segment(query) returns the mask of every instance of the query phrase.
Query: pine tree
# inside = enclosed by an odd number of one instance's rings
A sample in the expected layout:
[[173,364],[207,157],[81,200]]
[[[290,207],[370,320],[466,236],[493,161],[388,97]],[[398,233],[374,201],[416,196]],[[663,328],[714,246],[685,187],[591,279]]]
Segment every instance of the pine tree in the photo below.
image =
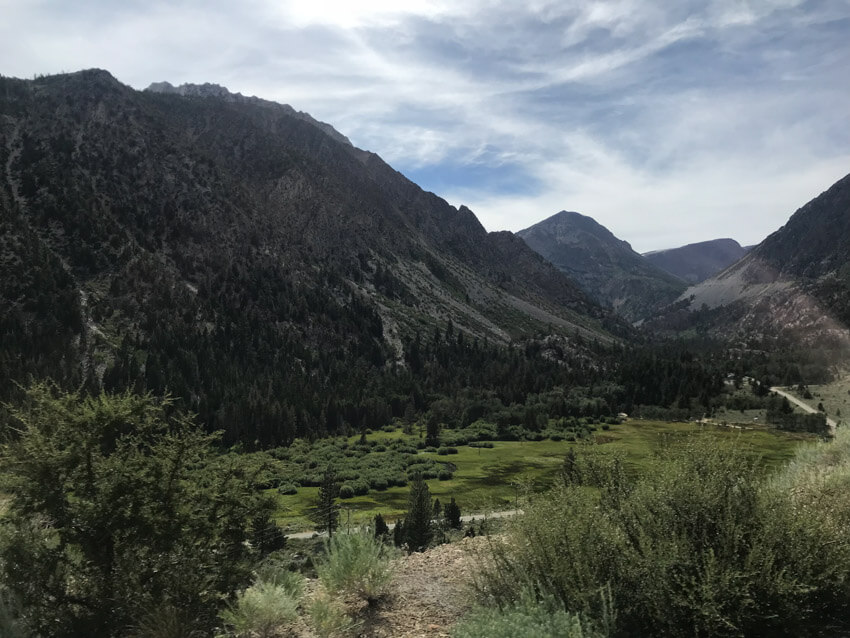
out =
[[416,474],[410,489],[408,504],[408,511],[405,521],[405,535],[409,552],[424,551],[428,546],[433,538],[432,507],[429,487],[420,474]]
[[396,523],[393,529],[393,542],[396,547],[401,547],[404,545],[406,538],[405,522],[404,519],[399,519]]
[[381,538],[385,537],[389,532],[389,528],[383,517],[381,513],[377,513],[374,518],[374,533],[376,537]]
[[433,507],[433,517],[438,518],[442,515],[442,506],[439,498],[434,500]]
[[322,482],[319,489],[315,511],[310,514],[311,521],[315,523],[319,531],[326,531],[331,538],[339,523],[339,506],[335,501],[339,492],[339,486],[337,482],[337,477],[332,467],[328,466],[323,476]]
[[456,529],[461,529],[461,511],[454,498],[452,496],[450,503],[445,506],[444,511],[444,518],[449,528]]

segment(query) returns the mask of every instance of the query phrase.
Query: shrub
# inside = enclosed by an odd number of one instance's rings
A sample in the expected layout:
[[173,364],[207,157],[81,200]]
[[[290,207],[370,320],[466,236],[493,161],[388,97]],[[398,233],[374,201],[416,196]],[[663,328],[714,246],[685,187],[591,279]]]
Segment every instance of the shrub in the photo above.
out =
[[[184,610],[170,603],[164,603],[143,614],[134,627],[130,630],[129,638],[203,638],[207,634],[197,627],[196,620]],[[7,636],[0,626],[0,636]]]
[[297,488],[294,484],[290,483],[285,483],[278,487],[278,493],[284,495],[293,495],[297,494]]
[[385,491],[388,487],[388,482],[386,478],[382,477],[376,477],[371,480],[370,484],[372,489],[379,491]]
[[19,607],[11,594],[2,587],[0,587],[0,635],[4,638],[25,638],[29,635],[23,623],[19,618],[20,612]]
[[438,474],[438,478],[440,481],[444,481],[452,479],[453,474],[450,470],[444,469],[445,470],[441,470]]
[[[616,458],[593,470],[600,495],[589,495],[586,488],[571,485],[554,490],[549,497],[535,502],[512,528],[513,543],[493,546],[493,563],[483,567],[481,589],[502,606],[511,606],[528,586],[557,597],[566,610],[599,618],[603,612],[597,593],[608,585],[617,611],[616,628],[634,635],[689,636],[810,635],[848,627],[850,610],[850,541],[845,532],[850,521],[850,442],[816,456],[804,457],[768,483],[752,454],[700,437],[668,450],[656,466],[636,480],[629,478]],[[826,464],[836,455],[844,459],[825,471]]]
[[352,486],[347,484],[343,484],[339,490],[339,498],[346,499],[351,498],[355,496],[355,492]]
[[361,479],[354,481],[351,485],[354,491],[354,494],[358,496],[366,495],[369,490],[369,484],[365,481]]
[[605,638],[606,632],[594,629],[592,625],[577,615],[569,613],[551,603],[543,604],[529,596],[517,604],[503,609],[480,609],[474,611],[455,626],[451,634],[453,638]]
[[363,532],[336,534],[326,545],[327,553],[323,558],[317,560],[316,565],[317,574],[322,587],[329,595],[358,596],[371,604],[381,598],[388,590],[392,576],[391,561],[391,550],[372,534]]
[[352,634],[359,627],[360,623],[349,617],[346,613],[345,609],[339,601],[333,599],[322,593],[315,597],[308,609],[314,631],[319,638],[340,638]]
[[254,477],[260,473],[237,454],[222,454],[217,436],[205,434],[169,400],[127,393],[90,396],[63,394],[47,384],[30,387],[23,409],[9,409],[18,435],[2,446],[2,490],[10,496],[8,510],[3,514],[0,544],[0,579],[21,603],[25,619],[34,635],[124,635],[146,613],[174,601],[203,628],[213,629],[220,601],[246,582],[256,555],[250,536],[253,531],[265,529],[273,503],[257,491]]
[[457,448],[453,447],[440,447],[437,451],[437,455],[444,455],[457,454],[458,452]]
[[297,608],[301,593],[300,585],[291,590],[282,584],[274,584],[260,581],[236,595],[236,600],[221,612],[220,617],[236,636],[243,637],[259,636],[265,638],[275,635],[280,626],[297,618]]

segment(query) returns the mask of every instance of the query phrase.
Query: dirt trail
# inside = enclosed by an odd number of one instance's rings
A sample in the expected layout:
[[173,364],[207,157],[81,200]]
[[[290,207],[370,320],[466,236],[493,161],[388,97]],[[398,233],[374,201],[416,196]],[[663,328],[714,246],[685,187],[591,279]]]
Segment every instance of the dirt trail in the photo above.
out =
[[[770,390],[775,393],[786,398],[793,403],[808,413],[818,413],[819,411],[786,391],[779,387],[771,387]],[[834,436],[837,423],[832,419],[827,416],[826,421],[830,429],[830,433]]]
[[[461,516],[461,522],[481,521],[489,519],[494,519],[511,517],[524,512],[520,509],[516,510],[509,510],[487,513],[480,513]],[[288,534],[285,536],[290,539],[309,539],[315,536],[322,537],[327,536],[327,532],[319,532],[315,530],[309,530],[306,531]],[[393,529],[395,525],[394,523],[389,523],[388,528]],[[356,531],[360,528],[353,528],[352,531]]]

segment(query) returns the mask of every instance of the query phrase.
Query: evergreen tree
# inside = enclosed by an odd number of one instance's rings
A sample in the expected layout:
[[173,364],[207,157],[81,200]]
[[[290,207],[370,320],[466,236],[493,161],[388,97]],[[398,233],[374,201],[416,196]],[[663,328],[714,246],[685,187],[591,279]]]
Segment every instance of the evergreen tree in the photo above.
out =
[[405,519],[405,536],[409,552],[424,551],[428,546],[433,538],[432,507],[430,493],[428,486],[421,474],[417,474],[412,482],[409,494],[407,515]]
[[449,528],[456,529],[461,529],[461,511],[454,498],[452,496],[450,503],[445,506],[444,511],[444,518]]
[[427,418],[426,435],[426,445],[435,447],[439,445],[439,439],[440,429],[438,417],[433,413],[429,413]]
[[575,485],[580,484],[581,480],[580,471],[577,464],[577,456],[572,446],[565,457],[562,469],[562,477],[565,484],[570,485]]
[[384,538],[389,532],[389,528],[383,517],[380,513],[377,513],[374,518],[374,533],[376,537],[380,538]]
[[438,497],[437,499],[434,500],[433,507],[433,518],[439,518],[442,513],[442,505]]
[[406,540],[406,536],[405,523],[404,519],[399,519],[396,523],[393,529],[393,542],[395,547],[402,547]]
[[318,531],[326,531],[331,538],[339,523],[339,505],[335,502],[339,492],[339,486],[337,481],[337,477],[332,467],[328,466],[325,471],[319,490],[315,511],[311,513],[310,517],[311,521],[315,523]]
[[269,518],[274,505],[257,488],[261,468],[252,468],[238,455],[220,455],[218,436],[204,434],[190,418],[180,413],[171,400],[129,394],[102,394],[91,397],[62,393],[44,384],[28,388],[22,408],[8,408],[17,434],[0,447],[0,484],[8,499],[0,542],[0,581],[20,602],[33,636],[126,636],[132,623],[147,611],[179,602],[181,612],[197,620],[198,635],[210,635],[220,601],[248,582],[251,566],[256,563],[257,536],[273,544],[280,541],[269,533],[277,529]]

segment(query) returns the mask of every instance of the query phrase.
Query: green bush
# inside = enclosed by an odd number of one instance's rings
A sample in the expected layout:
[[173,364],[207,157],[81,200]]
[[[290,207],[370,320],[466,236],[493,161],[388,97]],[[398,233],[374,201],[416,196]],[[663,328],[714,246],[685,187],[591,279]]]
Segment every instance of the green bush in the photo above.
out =
[[356,596],[372,604],[387,593],[393,575],[391,560],[394,551],[370,533],[356,532],[336,535],[326,543],[326,555],[316,561],[316,571],[322,587],[329,595]]
[[286,483],[278,486],[278,493],[285,495],[293,495],[297,494],[297,488],[294,484],[290,483]]
[[685,444],[670,448],[651,470],[634,479],[625,472],[619,459],[581,468],[583,476],[590,474],[598,492],[574,484],[555,489],[549,497],[536,501],[513,526],[511,543],[493,546],[493,561],[482,567],[481,589],[501,606],[511,606],[528,587],[555,596],[566,610],[598,619],[603,612],[597,592],[608,586],[617,612],[616,629],[634,635],[680,636],[811,635],[849,627],[850,611],[850,513],[850,443],[803,456],[778,477],[767,481],[754,455],[738,447],[719,445],[716,439],[696,437]]
[[12,595],[2,587],[0,587],[0,635],[3,638],[25,638],[29,635],[23,623],[20,619],[20,611],[19,606]]
[[281,626],[294,620],[297,616],[297,607],[302,593],[300,584],[294,585],[296,581],[292,580],[285,584],[277,584],[260,581],[238,594],[234,602],[221,612],[220,617],[236,636],[241,638],[257,636],[264,638],[274,636]]
[[314,631],[319,638],[340,638],[353,634],[361,623],[350,617],[346,612],[340,601],[330,598],[326,593],[320,593],[311,603],[308,610]]
[[537,600],[529,599],[504,609],[480,609],[474,611],[455,626],[452,631],[452,638],[605,638],[606,633],[595,629],[580,617],[549,605],[541,604]]
[[354,498],[355,494],[354,488],[350,485],[344,483],[339,490],[339,498],[345,499]]
[[249,581],[250,568],[258,557],[251,537],[254,530],[265,529],[273,503],[257,490],[257,479],[263,476],[263,468],[251,465],[249,456],[222,454],[217,436],[206,434],[168,400],[126,393],[89,396],[65,394],[48,385],[31,386],[21,409],[9,409],[17,435],[0,448],[0,491],[9,496],[8,508],[0,520],[0,579],[21,604],[23,618],[35,635],[125,635],[143,615],[174,602],[203,629],[212,630],[221,600]]

